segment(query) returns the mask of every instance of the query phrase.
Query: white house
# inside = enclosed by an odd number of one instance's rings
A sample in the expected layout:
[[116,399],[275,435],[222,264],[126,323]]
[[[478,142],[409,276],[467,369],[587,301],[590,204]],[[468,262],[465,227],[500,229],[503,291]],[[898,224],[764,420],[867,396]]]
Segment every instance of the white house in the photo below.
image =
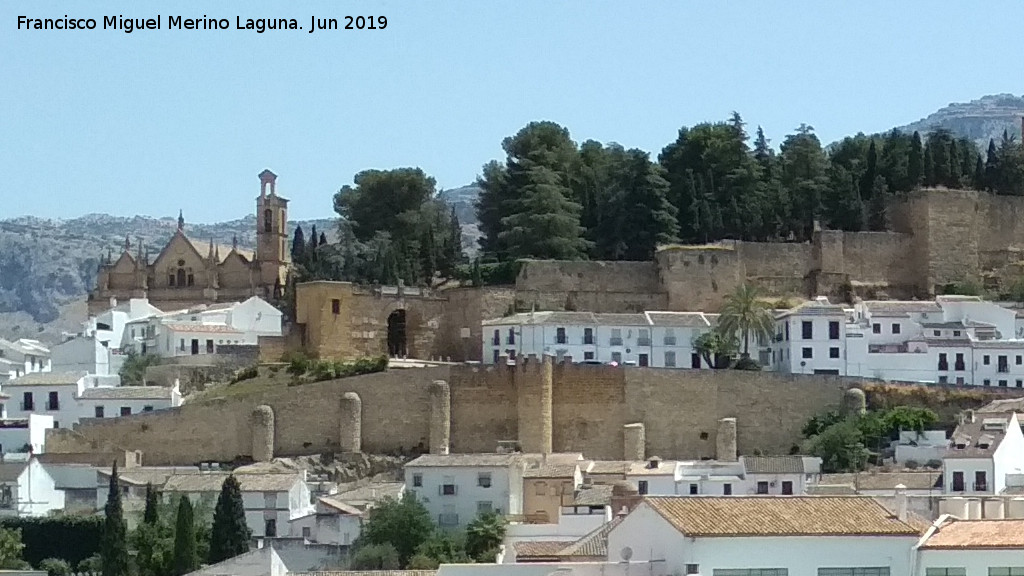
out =
[[485,362],[497,363],[502,356],[512,358],[518,355],[553,355],[560,359],[571,356],[573,361],[628,364],[643,366],[692,368],[701,368],[701,360],[693,346],[694,339],[712,329],[712,315],[696,312],[649,312],[638,314],[617,314],[582,312],[531,312],[483,321],[483,358]]
[[747,494],[792,495],[806,494],[809,487],[816,484],[821,474],[821,459],[817,457],[795,455],[791,456],[739,456],[744,468],[745,490]]
[[[254,537],[264,538],[287,537],[299,537],[304,534],[291,534],[292,521],[305,516],[314,510],[304,473],[236,473],[235,477],[240,484],[247,523]],[[208,503],[215,503],[224,482],[231,474],[219,472],[207,472],[196,474],[176,474],[169,477],[162,487],[164,497],[186,494],[194,501],[204,501]]]
[[898,440],[894,441],[891,446],[894,450],[894,462],[899,463],[915,462],[921,466],[932,461],[941,461],[948,446],[948,439],[944,430],[927,430],[922,432],[910,431],[901,431]]
[[676,471],[678,462],[672,461],[663,461],[656,457],[644,461],[630,462],[626,474],[626,479],[637,491],[641,495],[672,495],[677,494]]
[[8,417],[21,420],[33,413],[53,416],[53,428],[70,427],[82,418],[107,418],[175,407],[180,405],[182,400],[177,383],[172,387],[111,386],[120,379],[88,374],[84,371],[74,372],[48,372],[28,374],[10,382],[5,386],[5,392],[11,398],[6,406]]
[[102,342],[93,336],[76,335],[52,347],[52,369],[56,372],[84,372],[97,375],[104,375],[117,374],[117,370],[111,371],[111,366],[114,355],[107,343]]
[[291,520],[290,534],[297,535],[311,542],[339,546],[349,546],[353,544],[361,533],[365,513],[357,508],[337,499],[333,495],[317,498],[314,510],[303,516]]
[[8,369],[8,379],[13,379],[29,373],[46,372],[51,370],[50,350],[37,340],[27,339],[22,338],[14,341],[10,341],[0,338],[0,359],[5,361],[0,367]]
[[659,560],[665,562],[659,568],[663,574],[680,574],[790,576],[901,576],[910,573],[912,548],[924,528],[913,523],[905,513],[894,514],[873,499],[855,496],[849,497],[764,496],[718,497],[647,497],[609,532],[607,542],[608,562],[629,559],[642,561]]
[[522,454],[452,454],[442,455],[428,454],[419,457],[405,465],[405,479],[406,491],[414,494],[425,506],[440,527],[447,528],[464,528],[480,514],[490,512],[506,515],[522,515],[524,458]]
[[944,492],[948,494],[967,495],[1000,494],[1006,486],[1007,475],[1024,473],[1024,439],[1016,413],[998,415],[990,414],[977,415],[972,411],[968,411],[965,420],[955,429],[943,460]]
[[64,509],[64,493],[56,488],[54,479],[37,460],[26,454],[24,459],[15,460],[8,455],[0,464],[0,517],[36,517],[48,515],[52,511]]
[[763,365],[771,366],[778,371],[799,374],[824,374],[847,375],[845,347],[847,315],[841,306],[830,304],[826,298],[818,298],[795,307],[778,315],[776,319],[776,336],[767,356],[762,352],[760,360]]
[[975,520],[960,519],[944,514],[932,525],[915,546],[915,576],[1011,576],[1024,572],[1024,519],[997,519]]

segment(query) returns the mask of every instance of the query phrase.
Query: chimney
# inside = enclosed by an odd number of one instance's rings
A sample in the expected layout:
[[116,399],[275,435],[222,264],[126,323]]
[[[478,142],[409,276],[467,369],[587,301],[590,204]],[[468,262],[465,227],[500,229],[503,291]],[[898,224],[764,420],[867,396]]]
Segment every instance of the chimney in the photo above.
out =
[[907,521],[908,505],[906,490],[906,486],[902,484],[898,484],[895,488],[895,505],[897,517],[902,521]]

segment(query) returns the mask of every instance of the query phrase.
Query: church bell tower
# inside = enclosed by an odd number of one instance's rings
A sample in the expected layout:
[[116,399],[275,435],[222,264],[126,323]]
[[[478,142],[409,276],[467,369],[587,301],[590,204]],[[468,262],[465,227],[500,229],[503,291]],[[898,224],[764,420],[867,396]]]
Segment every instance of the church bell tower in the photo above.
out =
[[276,194],[276,175],[268,169],[259,173],[260,185],[260,194],[257,200],[257,250],[256,259],[258,264],[260,284],[265,288],[273,289],[275,285],[280,286],[284,284],[287,278],[287,272],[291,262],[287,230],[287,208],[288,200]]

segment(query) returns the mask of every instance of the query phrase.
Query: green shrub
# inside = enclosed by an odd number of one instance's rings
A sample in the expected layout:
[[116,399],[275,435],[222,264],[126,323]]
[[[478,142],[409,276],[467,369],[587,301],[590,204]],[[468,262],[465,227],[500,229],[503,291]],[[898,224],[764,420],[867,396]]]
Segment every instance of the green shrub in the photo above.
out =
[[735,364],[733,368],[737,370],[756,371],[761,371],[762,369],[759,363],[755,360],[751,358],[747,357],[741,357]]
[[100,555],[97,553],[83,560],[77,564],[77,572],[98,573],[102,571],[102,560]]
[[928,468],[936,470],[942,468],[942,461],[938,459],[931,459],[926,462],[925,465]]
[[60,516],[58,517],[23,518],[8,518],[0,521],[0,526],[10,529],[20,529],[24,545],[23,558],[33,566],[40,566],[44,559],[62,559],[73,565],[78,565],[99,551],[104,518],[100,516]]
[[40,562],[39,569],[47,572],[48,576],[68,576],[72,573],[71,565],[65,560],[61,558],[47,558]]
[[904,463],[904,467],[910,470],[915,470],[919,468],[920,467],[920,463],[916,461],[912,460],[909,460]]
[[307,360],[305,366],[306,370],[302,372],[293,371],[291,365],[288,372],[297,377],[288,385],[299,385],[304,382],[316,382],[385,371],[388,365],[388,360],[387,356],[362,358],[352,361],[312,360]]

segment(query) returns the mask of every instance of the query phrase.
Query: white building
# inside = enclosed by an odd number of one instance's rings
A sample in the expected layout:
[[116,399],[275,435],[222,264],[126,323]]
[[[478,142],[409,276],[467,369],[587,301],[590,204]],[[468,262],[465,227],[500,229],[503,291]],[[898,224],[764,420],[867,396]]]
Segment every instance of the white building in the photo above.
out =
[[1024,439],[1016,413],[998,415],[990,414],[977,415],[972,411],[968,411],[966,419],[955,430],[943,460],[944,492],[948,494],[965,495],[1000,494],[1006,486],[1006,476],[1024,474]]
[[1012,576],[1024,571],[1024,519],[1001,519],[969,520],[943,515],[926,532],[915,547],[915,576]]
[[9,399],[4,406],[8,419],[26,419],[32,414],[52,415],[54,428],[70,427],[82,418],[111,417],[176,407],[181,404],[181,395],[176,383],[174,387],[112,386],[120,379],[87,374],[83,371],[75,372],[42,372],[25,375],[6,384],[4,390]]
[[744,467],[744,481],[742,488],[746,494],[771,495],[798,495],[807,494],[809,488],[817,483],[821,474],[821,459],[817,457],[793,455],[794,456],[741,456],[740,459]]
[[629,467],[626,472],[626,480],[636,489],[638,494],[667,495],[677,494],[676,476],[678,463],[674,461],[663,461],[655,457],[645,461],[629,462]]
[[711,330],[713,321],[718,316],[695,312],[649,312],[641,314],[615,314],[584,312],[535,312],[519,314],[483,322],[483,362],[497,363],[502,356],[512,358],[518,355],[553,355],[560,359],[570,357],[577,362],[632,364],[643,366],[699,368],[702,361],[693,346],[693,341],[700,335]]
[[121,348],[125,350],[131,349],[140,354],[146,353],[169,357],[217,354],[221,346],[257,345],[260,336],[280,336],[282,332],[282,313],[264,300],[255,296],[241,303],[223,304],[214,304],[193,309],[147,316],[127,322],[122,335]]
[[0,422],[0,454],[21,453],[41,454],[45,452],[45,431],[54,427],[54,416],[31,414],[26,418],[16,419],[8,419],[4,417]]
[[290,533],[301,537],[313,543],[341,546],[349,546],[353,544],[361,533],[365,513],[331,495],[317,498],[314,510],[303,516],[291,520]]
[[428,454],[419,457],[405,465],[405,479],[406,491],[414,494],[425,506],[440,527],[447,528],[464,528],[482,513],[492,512],[504,515],[522,515],[523,499],[523,475],[525,464],[523,454],[456,454],[440,455]]
[[[291,534],[292,521],[305,516],[314,510],[304,473],[236,473],[235,477],[240,485],[247,524],[256,538],[302,537],[303,533]],[[206,472],[197,474],[176,474],[169,477],[162,487],[164,497],[186,494],[195,502],[215,503],[224,482],[231,474],[219,472]]]
[[106,375],[117,374],[119,369],[111,371],[114,355],[108,345],[92,336],[76,335],[52,347],[52,367],[54,372],[85,372],[91,374],[108,376]]
[[894,461],[901,464],[909,462],[915,462],[921,466],[933,461],[941,461],[948,446],[948,441],[945,430],[927,430],[922,432],[910,431],[901,431],[898,440],[894,441],[891,446],[894,450]]
[[906,512],[894,514],[873,499],[862,497],[777,497],[773,496],[715,497],[647,497],[608,534],[608,561],[613,562],[628,558],[637,561],[661,560],[660,574],[678,574],[786,576],[902,576],[911,572],[911,550],[925,527],[911,521]]
[[7,369],[6,379],[13,379],[26,374],[40,372],[46,372],[51,370],[51,359],[50,350],[37,340],[27,339],[22,338],[14,341],[10,341],[0,338],[0,370]]
[[38,461],[26,454],[24,459],[16,460],[5,458],[0,464],[0,517],[35,517],[46,516],[52,511],[64,509],[64,493],[56,488],[54,480]]

